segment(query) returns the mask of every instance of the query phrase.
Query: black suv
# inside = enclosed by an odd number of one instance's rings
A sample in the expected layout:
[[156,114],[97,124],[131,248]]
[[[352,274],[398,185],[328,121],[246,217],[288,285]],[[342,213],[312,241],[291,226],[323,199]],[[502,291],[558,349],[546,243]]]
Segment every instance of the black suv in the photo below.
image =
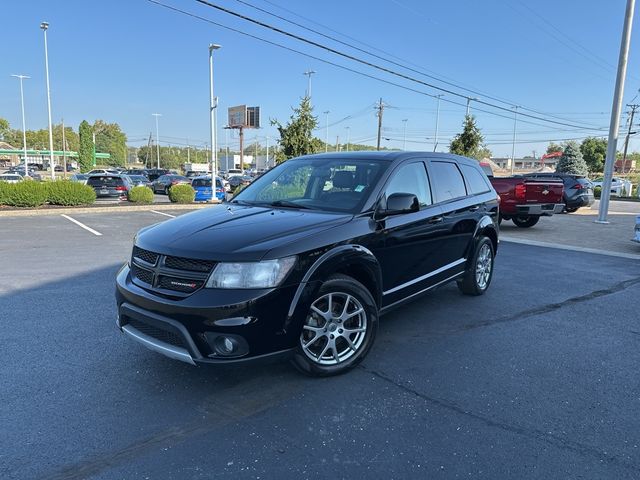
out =
[[373,344],[380,314],[445,282],[456,281],[463,294],[482,295],[491,283],[494,257],[498,246],[498,199],[485,174],[474,160],[448,154],[396,152],[361,152],[314,155],[288,160],[255,180],[230,202],[191,213],[141,230],[136,236],[131,259],[117,274],[118,327],[127,335],[159,353],[190,363],[228,363],[286,354],[300,370],[312,375],[330,375],[346,371],[361,361]]
[[581,175],[562,173],[532,173],[523,175],[526,177],[538,179],[558,179],[562,180],[564,185],[563,200],[565,204],[565,212],[572,213],[578,210],[578,208],[585,206],[591,206],[595,200],[593,190],[593,185],[589,179]]

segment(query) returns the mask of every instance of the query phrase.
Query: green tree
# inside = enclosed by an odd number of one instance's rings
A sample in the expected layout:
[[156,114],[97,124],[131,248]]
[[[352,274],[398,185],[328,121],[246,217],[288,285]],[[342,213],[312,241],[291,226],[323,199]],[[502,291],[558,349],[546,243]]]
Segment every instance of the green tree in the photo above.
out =
[[476,123],[474,115],[466,115],[463,124],[463,131],[459,134],[456,135],[450,144],[450,153],[473,158],[480,160],[484,158],[487,153],[491,156],[491,152],[483,145],[484,139]]
[[0,140],[4,141],[8,140],[4,137],[11,131],[9,122],[5,119],[4,118],[0,118]]
[[606,157],[607,145],[607,140],[601,138],[589,137],[584,139],[580,146],[580,150],[587,165],[589,172],[602,172],[604,167],[604,162]]
[[560,152],[563,152],[563,146],[560,145],[553,142],[550,142],[550,143],[547,148],[546,153],[548,154]]
[[90,124],[84,119],[79,126],[79,139],[78,160],[81,171],[84,172],[91,170],[93,165],[93,130]]
[[126,158],[126,136],[122,131],[120,127],[117,123],[108,123],[101,120],[96,120],[93,126],[93,130],[96,136],[95,141],[96,151],[110,154],[110,159],[104,163],[114,166],[124,166]]
[[587,176],[588,172],[588,168],[586,163],[583,158],[578,145],[576,141],[570,141],[565,144],[562,156],[561,156],[556,168],[556,172],[574,174]]
[[303,97],[298,108],[293,108],[293,112],[288,123],[285,127],[277,120],[271,120],[271,124],[277,127],[280,135],[278,142],[281,147],[277,150],[276,161],[280,163],[290,158],[308,154],[315,152],[314,143],[314,139],[312,133],[318,124],[317,117],[313,116],[313,109],[311,105],[309,97]]

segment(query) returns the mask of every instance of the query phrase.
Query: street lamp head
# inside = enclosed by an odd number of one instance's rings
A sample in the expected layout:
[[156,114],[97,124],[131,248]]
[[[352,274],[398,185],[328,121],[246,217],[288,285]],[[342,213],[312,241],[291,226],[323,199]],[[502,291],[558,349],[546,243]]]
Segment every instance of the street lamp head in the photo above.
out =
[[49,25],[49,23],[47,22],[41,22],[40,27],[42,29],[46,31],[48,29]]
[[211,51],[216,50],[221,48],[221,45],[217,44],[209,44],[209,51]]
[[14,77],[20,79],[29,79],[32,77],[25,75],[21,75],[11,74],[11,77]]

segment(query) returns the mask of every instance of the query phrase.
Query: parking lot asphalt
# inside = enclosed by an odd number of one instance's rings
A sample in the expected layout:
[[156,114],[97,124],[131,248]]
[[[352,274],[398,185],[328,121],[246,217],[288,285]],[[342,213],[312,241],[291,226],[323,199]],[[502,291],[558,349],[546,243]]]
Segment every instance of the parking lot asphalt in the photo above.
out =
[[0,283],[0,426],[0,478],[18,479],[223,478],[604,478],[640,478],[640,348],[637,299],[640,294],[640,264],[638,260],[501,242],[493,282],[486,296],[470,298],[459,294],[454,284],[445,286],[383,317],[375,345],[361,366],[346,375],[325,379],[306,379],[285,363],[221,369],[191,366],[164,358],[124,338],[115,328],[114,275],[130,253],[133,235],[141,227],[185,212],[164,210],[160,213],[139,212],[68,215],[77,222],[58,216],[2,218],[0,244],[4,282]]

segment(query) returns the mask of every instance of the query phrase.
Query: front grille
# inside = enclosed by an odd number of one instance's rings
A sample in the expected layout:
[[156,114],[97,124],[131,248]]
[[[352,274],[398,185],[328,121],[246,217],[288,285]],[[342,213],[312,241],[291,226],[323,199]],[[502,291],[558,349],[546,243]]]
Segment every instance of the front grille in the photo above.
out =
[[129,324],[139,331],[155,339],[177,347],[186,348],[185,342],[181,336],[175,333],[155,327],[155,326],[133,319],[129,319]]
[[151,285],[153,284],[153,272],[139,267],[134,263],[131,267],[132,275],[136,278],[145,283]]
[[133,253],[133,257],[139,259],[148,264],[155,265],[158,259],[159,255],[153,252],[134,246]]
[[166,267],[179,270],[183,270],[201,272],[210,272],[216,262],[211,261],[194,259],[183,258],[181,257],[167,256],[164,263]]
[[163,289],[177,291],[185,293],[191,293],[197,290],[203,286],[204,282],[202,281],[193,280],[161,275],[158,280],[157,285],[158,287]]
[[212,261],[171,256],[153,252],[134,246],[131,264],[131,273],[133,282],[148,290],[152,290],[165,295],[186,296],[203,287],[216,262]]

